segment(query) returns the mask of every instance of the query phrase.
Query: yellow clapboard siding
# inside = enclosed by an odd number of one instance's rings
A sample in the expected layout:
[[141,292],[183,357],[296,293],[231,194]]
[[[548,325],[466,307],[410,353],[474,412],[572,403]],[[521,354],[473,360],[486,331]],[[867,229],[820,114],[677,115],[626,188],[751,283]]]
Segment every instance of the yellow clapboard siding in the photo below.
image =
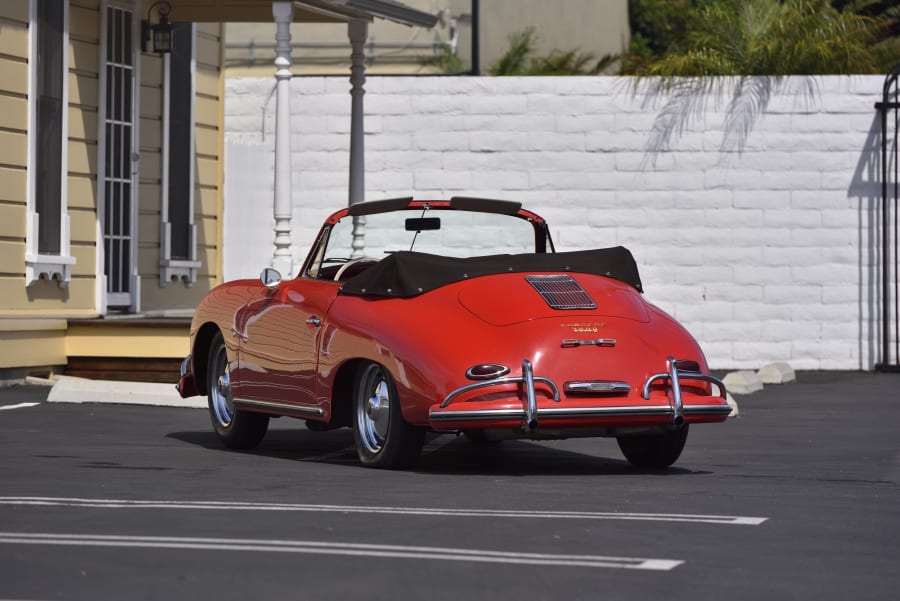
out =
[[66,365],[64,320],[53,320],[61,321],[63,325],[60,329],[44,330],[29,330],[8,331],[0,330],[0,368],[30,367]]
[[72,267],[72,275],[91,278],[95,278],[96,270],[96,247],[91,245],[73,245],[70,249],[70,255],[76,258],[76,263]]
[[161,88],[163,80],[163,62],[159,55],[148,53],[142,53],[140,62],[141,70],[142,87],[150,87]]
[[25,98],[0,95],[0,128],[25,131],[27,129],[28,111],[28,104]]
[[198,247],[205,246],[214,246],[217,239],[218,220],[214,217],[195,217],[195,221],[197,237],[197,243]]
[[78,175],[69,174],[68,179],[68,192],[67,203],[70,209],[76,208],[93,209],[96,207],[96,180],[88,174]]
[[98,111],[75,107],[70,106],[68,112],[68,135],[70,139],[78,139],[96,143],[98,135]]
[[97,227],[96,215],[93,211],[77,210],[69,210],[70,232],[70,240],[73,242],[95,242],[97,237]]
[[218,177],[219,162],[214,159],[199,157],[197,160],[196,171],[197,179],[197,183],[201,185],[205,184],[214,186],[217,181]]
[[149,120],[156,123],[155,127],[160,127],[163,97],[162,88],[141,85],[141,118]]
[[20,167],[0,167],[0,194],[0,200],[18,202],[25,204],[27,200],[27,172],[24,164]]
[[60,287],[58,280],[39,280],[26,288],[24,276],[24,262],[20,262],[23,275],[12,277],[0,277],[0,288],[4,291],[3,314],[8,315],[23,311],[40,311],[51,312],[56,315],[81,315],[94,310],[95,292],[95,280],[91,278],[72,278],[67,287]]
[[209,97],[217,97],[219,93],[219,75],[218,71],[208,67],[198,66],[196,77],[196,93],[203,94]]
[[23,24],[6,22],[0,25],[0,54],[23,58],[28,57],[29,43],[29,39],[27,25]]
[[28,66],[25,62],[4,57],[0,57],[0,79],[3,83],[3,87],[5,91],[23,95],[28,95]]
[[0,163],[7,165],[11,165],[20,166],[24,168],[27,164],[28,148],[27,135],[23,132],[18,132],[0,131]]
[[140,143],[142,148],[148,149],[152,149],[158,152],[162,146],[162,130],[160,121],[153,119],[141,119],[140,124]]
[[99,100],[99,86],[96,77],[72,73],[70,72],[68,78],[68,90],[69,96],[68,101],[70,105],[79,105],[97,109]]
[[24,239],[26,227],[26,209],[25,205],[14,205],[0,204],[0,236],[10,238],[20,238]]
[[14,267],[17,272],[20,265],[24,274],[25,248],[24,235],[21,241],[13,242],[12,241],[0,240],[0,265],[4,266],[3,270],[12,271],[11,267]]
[[97,48],[99,41],[99,34],[100,20],[97,7],[84,7],[72,2],[70,6],[69,18],[70,24],[70,37],[94,43],[95,49],[95,54],[99,54]]
[[214,156],[218,153],[219,147],[219,131],[206,127],[198,127],[195,129],[196,153],[201,155]]
[[78,70],[79,72],[96,74],[99,73],[99,47],[96,41],[85,41],[70,36],[69,49],[68,66],[70,70]]
[[76,140],[69,140],[68,145],[68,161],[67,168],[70,173],[85,174],[97,174],[97,144]]
[[218,199],[217,189],[209,187],[201,187],[195,191],[195,202],[194,209],[195,215],[213,216],[217,215]]
[[17,21],[23,25],[27,25],[29,18],[29,3],[25,1],[6,1],[4,2],[0,2],[0,17],[10,21]]
[[148,182],[159,183],[161,180],[161,156],[159,152],[146,149],[142,149],[140,160],[140,167],[139,171],[141,183]]
[[150,330],[146,328],[130,328],[119,325],[113,326],[99,326],[95,324],[83,326],[73,322],[69,324],[65,344],[65,352],[70,356],[144,357],[149,358],[171,357],[182,358],[189,353],[189,337],[179,328],[158,328]]
[[149,215],[140,215],[138,221],[138,238],[141,244],[148,247],[152,246],[158,250],[160,242],[160,214],[153,213]]

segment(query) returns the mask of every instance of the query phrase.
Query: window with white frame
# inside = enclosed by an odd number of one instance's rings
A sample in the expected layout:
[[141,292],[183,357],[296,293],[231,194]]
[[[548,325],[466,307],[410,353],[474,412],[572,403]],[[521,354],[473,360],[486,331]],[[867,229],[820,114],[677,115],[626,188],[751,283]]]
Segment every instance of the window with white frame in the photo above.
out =
[[71,277],[71,266],[76,262],[69,254],[69,222],[67,212],[67,87],[68,29],[68,2],[60,0],[30,0],[29,116],[28,202],[26,244],[26,285],[30,285],[42,278],[57,278],[61,286],[66,286]]
[[172,281],[182,280],[188,287],[194,283],[200,263],[196,259],[196,230],[193,219],[195,170],[195,26],[191,23],[176,23],[173,29],[174,51],[166,56],[166,72],[164,100],[163,196],[161,230],[161,256],[160,285],[165,286]]

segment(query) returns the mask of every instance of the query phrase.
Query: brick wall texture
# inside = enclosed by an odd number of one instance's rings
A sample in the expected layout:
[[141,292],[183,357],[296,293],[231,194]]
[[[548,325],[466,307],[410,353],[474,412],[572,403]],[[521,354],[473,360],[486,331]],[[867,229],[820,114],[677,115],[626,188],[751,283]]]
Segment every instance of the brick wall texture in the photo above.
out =
[[[876,256],[878,206],[880,202],[880,122],[874,105],[880,99],[883,77],[814,77],[731,79],[714,86],[692,89],[690,81],[666,91],[651,81],[635,84],[632,79],[597,77],[500,78],[422,77],[368,77],[365,97],[366,199],[413,195],[419,199],[469,195],[517,200],[548,219],[559,250],[625,245],[639,263],[647,299],[677,318],[699,339],[713,369],[755,369],[768,362],[787,361],[796,369],[869,369],[878,361],[879,289]],[[336,77],[298,77],[291,82],[294,260],[300,263],[325,215],[347,203],[350,117],[349,79]],[[225,277],[254,276],[271,255],[272,226],[262,219],[251,233],[245,220],[228,219],[251,204],[272,218],[272,171],[243,169],[237,164],[225,176]],[[226,135],[229,145],[250,145],[270,154],[274,133],[274,78],[228,80],[226,87]],[[254,194],[233,194],[235,180],[257,182]],[[258,267],[239,265],[240,259],[255,258]]]

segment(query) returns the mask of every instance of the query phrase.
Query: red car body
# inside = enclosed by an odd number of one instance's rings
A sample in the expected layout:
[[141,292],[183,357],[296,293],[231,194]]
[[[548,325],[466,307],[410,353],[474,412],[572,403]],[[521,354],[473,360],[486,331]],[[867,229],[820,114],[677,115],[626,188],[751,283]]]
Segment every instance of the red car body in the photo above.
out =
[[[555,254],[546,221],[512,202],[456,198],[449,201],[388,200],[363,203],[337,212],[327,219],[297,278],[282,280],[275,270],[265,269],[260,279],[228,282],[212,290],[199,305],[191,326],[191,355],[185,360],[178,389],[182,396],[208,394],[213,427],[228,447],[249,448],[261,441],[269,416],[290,416],[305,419],[312,430],[352,426],[362,463],[377,467],[409,467],[418,455],[425,431],[461,431],[474,441],[511,438],[544,439],[591,436],[616,437],[627,459],[641,467],[666,467],[679,458],[690,424],[725,421],[730,412],[722,382],[711,376],[699,344],[674,319],[644,300],[632,254],[622,248]],[[403,217],[414,244],[439,229],[453,212],[521,220],[534,231],[533,246],[528,252],[467,257],[389,250],[383,258],[328,257],[337,224],[395,214]]]

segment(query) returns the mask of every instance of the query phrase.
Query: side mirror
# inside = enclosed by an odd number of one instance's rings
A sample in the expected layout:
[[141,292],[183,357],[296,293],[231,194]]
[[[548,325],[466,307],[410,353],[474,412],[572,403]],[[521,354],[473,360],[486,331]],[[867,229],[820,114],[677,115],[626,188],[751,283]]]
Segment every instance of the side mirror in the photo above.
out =
[[267,289],[274,289],[280,284],[282,277],[279,271],[273,268],[269,268],[267,267],[261,272],[260,281]]

